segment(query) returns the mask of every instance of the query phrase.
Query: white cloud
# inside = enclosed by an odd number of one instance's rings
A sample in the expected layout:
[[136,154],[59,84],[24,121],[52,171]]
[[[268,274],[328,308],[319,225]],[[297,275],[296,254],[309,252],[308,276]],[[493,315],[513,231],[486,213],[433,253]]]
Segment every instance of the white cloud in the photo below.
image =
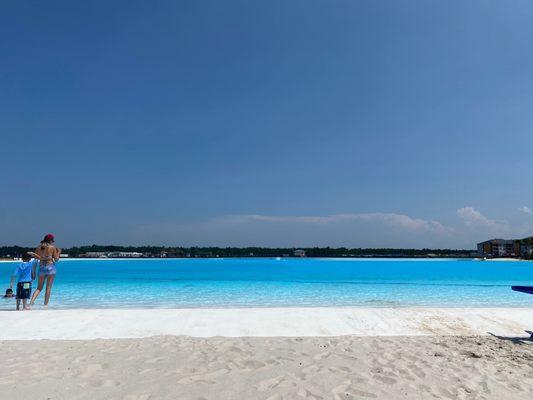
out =
[[370,214],[355,214],[356,218],[358,219],[370,221],[378,221],[407,230],[416,231],[426,231],[436,233],[449,233],[450,229],[441,224],[440,222],[432,220],[426,220],[414,218],[403,214],[385,213],[372,213]]
[[457,214],[463,221],[467,225],[473,225],[489,227],[498,227],[499,223],[496,221],[488,218],[482,214],[477,210],[473,207],[467,206],[457,210]]
[[196,245],[243,246],[285,247],[302,246],[393,247],[442,247],[451,246],[450,241],[455,239],[451,229],[437,221],[421,219],[402,214],[390,213],[349,213],[345,214],[298,216],[282,216],[255,214],[230,215],[215,217],[208,220],[185,224],[171,223],[138,227],[132,234],[132,241],[136,241],[140,238],[150,237],[152,241],[171,244]]
[[325,216],[279,216],[257,215],[241,215],[229,217],[242,221],[263,221],[268,222],[312,224],[329,224],[353,221],[358,221],[379,222],[394,227],[410,231],[429,231],[437,233],[444,233],[450,230],[437,221],[413,218],[407,215],[392,213],[348,213],[346,214],[336,214]]
[[517,234],[517,227],[512,228],[508,221],[498,221],[487,217],[473,207],[467,206],[457,210],[457,214],[463,221],[466,227],[470,230],[471,234],[475,234],[480,238],[491,236],[509,237]]
[[381,212],[369,213],[342,213],[326,215],[285,215],[249,214],[224,215],[190,222],[180,221],[170,221],[163,223],[136,226],[123,233],[128,243],[139,244],[158,244],[192,246],[196,245],[205,246],[311,247],[316,246],[348,247],[437,248],[474,248],[476,243],[492,237],[517,238],[533,235],[533,227],[529,218],[501,221],[489,218],[473,207],[463,207],[456,211],[458,218],[442,223],[436,220],[417,218],[406,214]]
[[519,211],[523,211],[521,212],[528,214],[533,214],[533,212],[530,208],[526,206],[523,206],[519,208]]

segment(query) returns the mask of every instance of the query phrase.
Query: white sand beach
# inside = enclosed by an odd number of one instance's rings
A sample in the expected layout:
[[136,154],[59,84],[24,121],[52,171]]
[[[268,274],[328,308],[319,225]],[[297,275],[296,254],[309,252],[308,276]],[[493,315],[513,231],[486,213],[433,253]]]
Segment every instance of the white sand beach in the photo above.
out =
[[181,335],[197,337],[223,336],[227,337],[322,336],[337,336],[348,335],[371,336],[466,335],[486,335],[490,333],[498,335],[511,336],[523,335],[525,330],[533,328],[533,309],[528,308],[331,308],[231,308],[209,309],[124,309],[36,310],[23,312],[9,311],[0,312],[1,323],[0,340],[32,340],[37,339],[60,340],[79,340],[129,338],[139,338],[164,335]]
[[1,341],[0,392],[3,399],[21,400],[34,399],[146,400],[169,399],[192,400],[235,400],[329,399],[342,400],[369,399],[465,399],[530,400],[533,394],[533,346],[517,339],[507,338],[455,336],[341,337],[196,338],[172,336],[138,339],[115,339],[80,341]]
[[532,309],[344,308],[308,308],[272,309],[170,309],[140,310],[42,310],[27,312],[1,312],[2,330],[0,334],[0,392],[5,399],[187,399],[202,400],[264,399],[530,399],[533,394],[533,343],[526,340],[525,330],[533,327]]

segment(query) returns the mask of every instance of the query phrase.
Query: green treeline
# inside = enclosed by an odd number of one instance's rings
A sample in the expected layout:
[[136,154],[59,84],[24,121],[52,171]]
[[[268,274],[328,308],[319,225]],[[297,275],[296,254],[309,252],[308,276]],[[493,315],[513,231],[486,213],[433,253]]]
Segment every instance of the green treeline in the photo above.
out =
[[[296,248],[232,247],[175,247],[153,246],[126,246],[93,245],[61,249],[63,254],[67,254],[71,257],[78,257],[86,253],[103,252],[139,252],[148,257],[159,257],[163,252],[168,257],[273,257],[292,256]],[[405,249],[383,248],[350,248],[315,247],[311,248],[298,248],[305,251],[308,257],[362,257],[366,256],[373,257],[423,257],[427,256],[450,257],[469,257],[473,250],[437,249]],[[17,246],[5,246],[0,248],[0,258],[18,257],[25,252],[35,249]]]

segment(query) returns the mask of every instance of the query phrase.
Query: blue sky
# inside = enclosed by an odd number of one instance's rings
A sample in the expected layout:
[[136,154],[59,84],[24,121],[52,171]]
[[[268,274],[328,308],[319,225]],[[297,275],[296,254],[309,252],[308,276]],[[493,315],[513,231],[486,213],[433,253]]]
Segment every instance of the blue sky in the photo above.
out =
[[60,246],[93,243],[125,244],[395,247],[446,247],[473,248],[476,242],[492,236],[518,237],[533,234],[533,145],[533,44],[533,5],[530,1],[500,2],[474,1],[225,1],[88,1],[11,2],[3,5],[0,15],[0,131],[1,139],[0,244],[33,244],[46,232],[56,233]]

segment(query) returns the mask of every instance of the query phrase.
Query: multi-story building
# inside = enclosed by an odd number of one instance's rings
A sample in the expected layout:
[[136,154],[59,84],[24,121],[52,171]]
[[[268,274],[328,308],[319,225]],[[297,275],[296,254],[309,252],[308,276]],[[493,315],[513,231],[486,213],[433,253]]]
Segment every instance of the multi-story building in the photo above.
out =
[[484,257],[519,257],[521,253],[520,240],[493,239],[483,242],[477,244],[478,254]]

